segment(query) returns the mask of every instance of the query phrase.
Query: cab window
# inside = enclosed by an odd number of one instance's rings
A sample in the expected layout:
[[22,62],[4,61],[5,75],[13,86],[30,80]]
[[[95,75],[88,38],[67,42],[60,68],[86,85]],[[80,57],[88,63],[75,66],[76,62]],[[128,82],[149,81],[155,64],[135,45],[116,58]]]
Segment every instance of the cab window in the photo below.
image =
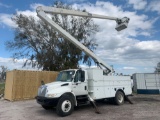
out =
[[78,82],[79,81],[84,82],[85,78],[85,72],[81,70],[78,70],[76,73],[74,80],[74,82]]

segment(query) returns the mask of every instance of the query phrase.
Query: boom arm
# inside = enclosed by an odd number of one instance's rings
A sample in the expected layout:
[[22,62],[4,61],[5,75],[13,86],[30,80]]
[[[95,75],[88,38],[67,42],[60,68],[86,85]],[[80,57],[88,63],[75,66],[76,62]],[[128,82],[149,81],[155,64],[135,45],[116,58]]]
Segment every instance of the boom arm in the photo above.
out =
[[118,31],[122,30],[123,29],[127,28],[128,22],[129,22],[129,18],[125,17],[121,19],[118,18],[105,16],[101,15],[93,14],[86,12],[77,11],[73,10],[69,10],[60,8],[48,7],[42,6],[40,6],[36,9],[38,17],[40,18],[47,23],[53,28],[56,30],[64,37],[76,46],[81,50],[85,52],[88,56],[92,57],[93,60],[97,63],[99,64],[97,65],[101,65],[107,69],[108,73],[111,72],[113,72],[112,68],[103,61],[100,59],[92,52],[86,47],[77,40],[61,27],[52,20],[46,15],[46,13],[57,14],[71,15],[78,16],[94,18],[107,19],[111,20],[115,20],[117,23],[117,25],[115,29]]

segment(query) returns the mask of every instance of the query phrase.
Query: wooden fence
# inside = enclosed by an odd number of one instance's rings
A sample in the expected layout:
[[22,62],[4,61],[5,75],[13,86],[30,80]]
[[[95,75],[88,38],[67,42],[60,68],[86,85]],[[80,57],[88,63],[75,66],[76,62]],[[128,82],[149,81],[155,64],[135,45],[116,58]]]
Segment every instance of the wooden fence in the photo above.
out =
[[4,98],[11,101],[22,100],[29,99],[33,99],[37,95],[38,89],[41,84],[42,79],[44,82],[45,83],[49,83],[55,81],[56,78],[58,74],[58,72],[52,71],[30,71],[18,70],[15,70],[7,72],[6,79],[5,90],[5,94]]

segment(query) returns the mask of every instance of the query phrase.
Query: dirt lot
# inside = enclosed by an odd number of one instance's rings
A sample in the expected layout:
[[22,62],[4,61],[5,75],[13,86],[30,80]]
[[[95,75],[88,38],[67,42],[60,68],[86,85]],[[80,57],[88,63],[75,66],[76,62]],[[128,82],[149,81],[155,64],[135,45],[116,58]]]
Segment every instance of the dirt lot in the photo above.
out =
[[56,111],[54,110],[55,109],[46,111],[38,104],[37,104],[35,100],[21,101],[15,102],[11,102],[4,100],[0,100],[0,120],[59,120],[63,119],[68,120],[97,120],[95,119],[102,120],[160,120],[160,95],[133,95],[135,96],[129,98],[135,103],[132,105],[127,102],[125,102],[125,104],[121,106],[117,106],[112,104],[106,103],[97,103],[98,107],[101,112],[101,114],[97,114],[95,113],[93,108],[89,105],[80,107],[73,112],[72,115],[65,117],[60,117],[56,115]]

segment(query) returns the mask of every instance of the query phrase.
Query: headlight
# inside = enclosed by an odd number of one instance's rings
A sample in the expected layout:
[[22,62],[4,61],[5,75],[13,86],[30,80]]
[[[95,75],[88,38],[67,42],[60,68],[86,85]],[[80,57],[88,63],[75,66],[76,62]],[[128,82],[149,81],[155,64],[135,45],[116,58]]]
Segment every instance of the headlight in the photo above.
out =
[[56,96],[58,94],[47,94],[47,97],[51,97],[52,98]]

